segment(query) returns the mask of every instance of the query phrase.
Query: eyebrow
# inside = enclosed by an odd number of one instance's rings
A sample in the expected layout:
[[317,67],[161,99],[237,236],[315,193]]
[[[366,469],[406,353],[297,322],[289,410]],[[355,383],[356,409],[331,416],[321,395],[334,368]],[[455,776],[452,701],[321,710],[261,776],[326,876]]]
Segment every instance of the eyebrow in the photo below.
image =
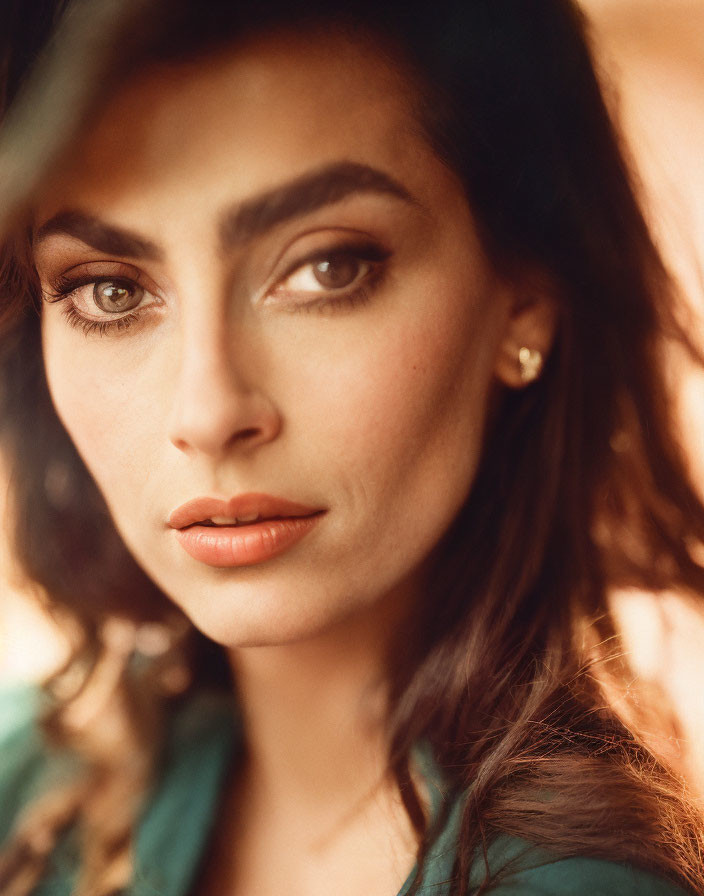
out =
[[162,260],[163,251],[153,243],[128,230],[108,224],[93,216],[76,210],[66,210],[58,213],[43,224],[34,235],[35,246],[49,237],[55,235],[66,235],[74,237],[98,251],[111,255],[127,256],[137,259]]
[[391,196],[404,201],[417,204],[417,200],[400,184],[384,172],[363,164],[347,162],[333,164],[303,176],[241,204],[223,215],[220,226],[220,237],[223,249],[227,251],[265,233],[280,224],[294,218],[309,214],[327,205],[333,204],[355,193],[373,193]]
[[[417,200],[400,184],[384,172],[363,164],[342,162],[331,165],[266,192],[225,211],[220,220],[219,237],[223,250],[228,251],[265,233],[288,220],[305,215],[357,193],[373,193],[391,196],[406,202],[418,204]],[[56,214],[39,227],[34,236],[35,246],[52,235],[68,235],[101,252],[139,259],[162,260],[165,254],[156,244],[129,230],[109,224],[96,217],[78,210],[65,210]]]

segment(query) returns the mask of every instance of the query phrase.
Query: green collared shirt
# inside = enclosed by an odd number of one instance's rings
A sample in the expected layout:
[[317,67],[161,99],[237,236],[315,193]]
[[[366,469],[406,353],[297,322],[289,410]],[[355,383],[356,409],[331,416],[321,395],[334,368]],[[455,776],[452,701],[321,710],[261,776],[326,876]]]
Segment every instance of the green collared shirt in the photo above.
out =
[[[145,802],[136,837],[135,874],[128,896],[191,896],[196,893],[199,871],[214,825],[224,781],[238,747],[239,738],[232,704],[212,695],[203,694],[190,700],[173,720],[160,775]],[[643,871],[628,866],[586,857],[557,858],[517,838],[501,837],[491,844],[487,858],[492,872],[507,869],[491,892],[495,896],[685,896],[683,889]],[[21,808],[53,781],[72,772],[71,757],[53,754],[45,746],[35,721],[42,697],[36,689],[20,688],[0,696],[0,843],[5,841]],[[456,804],[427,861],[421,896],[445,896],[452,873],[461,805]],[[70,835],[56,848],[46,874],[32,896],[71,896],[77,865],[76,845]],[[485,875],[484,858],[472,870],[470,883],[478,887]],[[418,871],[414,867],[398,896],[405,896]]]

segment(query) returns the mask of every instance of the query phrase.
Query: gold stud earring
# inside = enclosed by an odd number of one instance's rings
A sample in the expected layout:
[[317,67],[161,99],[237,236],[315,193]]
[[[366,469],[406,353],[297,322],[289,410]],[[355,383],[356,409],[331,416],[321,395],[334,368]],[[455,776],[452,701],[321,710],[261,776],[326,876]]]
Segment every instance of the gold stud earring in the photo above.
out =
[[524,346],[519,349],[518,358],[521,380],[526,384],[533,382],[538,378],[541,372],[543,364],[543,358],[542,353],[538,350]]

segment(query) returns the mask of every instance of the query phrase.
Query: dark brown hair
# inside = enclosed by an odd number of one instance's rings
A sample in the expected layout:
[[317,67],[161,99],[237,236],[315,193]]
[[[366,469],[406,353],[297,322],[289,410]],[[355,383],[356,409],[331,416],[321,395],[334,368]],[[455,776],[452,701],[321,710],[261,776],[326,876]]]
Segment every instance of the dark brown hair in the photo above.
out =
[[[209,52],[249,29],[335,20],[340,27],[364,27],[406,58],[417,78],[418,116],[434,148],[461,178],[492,267],[508,279],[532,272],[537,288],[546,282],[560,305],[558,338],[540,381],[519,392],[505,393],[487,436],[481,465],[466,504],[434,555],[426,599],[408,623],[391,658],[390,765],[419,834],[420,868],[436,832],[427,827],[409,769],[411,750],[421,740],[428,742],[454,796],[464,794],[464,810],[452,894],[466,894],[471,863],[499,833],[517,835],[561,855],[583,854],[626,862],[654,871],[694,892],[704,892],[702,824],[682,794],[681,785],[608,707],[593,671],[614,633],[607,610],[608,589],[621,586],[702,594],[704,572],[691,553],[704,537],[704,509],[690,483],[674,433],[663,371],[663,344],[670,338],[691,348],[676,315],[675,294],[638,208],[626,165],[597,84],[580,14],[569,0],[445,0],[428,4],[329,2],[235,4],[156,0],[134,5],[140,28],[117,15],[97,44],[108,51],[83,57],[107,92],[118,81],[115,45],[122,69]],[[168,650],[139,669],[127,663],[107,712],[134,705],[130,731],[146,760],[138,788],[148,780],[154,755],[139,732],[191,689],[207,683],[230,687],[219,648],[191,630],[125,552],[100,496],[52,409],[44,378],[32,279],[17,226],[8,232],[3,259],[2,421],[5,447],[12,459],[17,554],[30,579],[42,587],[50,604],[67,612],[82,634],[71,667],[80,669],[84,689],[109,646],[102,634],[105,620],[115,616],[178,630]],[[111,827],[94,823],[83,892],[104,894],[115,884],[104,868],[117,866],[128,848],[134,803]],[[43,83],[25,75],[33,36],[20,27],[5,64],[7,97],[21,95],[8,121],[18,134],[26,133],[29,101]],[[90,815],[91,788],[83,783],[43,816],[52,833]],[[174,697],[164,681],[172,653],[187,649],[192,683]],[[86,748],[65,720],[73,699],[62,696],[46,723],[53,736]],[[7,886],[29,864],[19,836],[0,869]],[[86,89],[66,118],[77,126],[88,119],[95,94]],[[119,783],[122,769],[94,756],[95,781]],[[42,134],[46,159],[60,151],[72,134]],[[88,15],[89,4],[73,4],[75,22]],[[95,48],[95,29],[76,27]],[[54,46],[53,66],[61,66],[61,47]]]

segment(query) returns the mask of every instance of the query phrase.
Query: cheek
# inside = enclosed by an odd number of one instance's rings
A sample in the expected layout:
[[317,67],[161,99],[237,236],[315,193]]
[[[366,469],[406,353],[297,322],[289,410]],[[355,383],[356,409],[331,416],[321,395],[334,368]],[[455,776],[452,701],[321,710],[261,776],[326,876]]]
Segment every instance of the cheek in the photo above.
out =
[[423,309],[365,329],[365,333],[330,352],[326,363],[306,369],[307,383],[301,383],[299,425],[319,437],[310,444],[322,463],[333,464],[358,501],[366,502],[378,519],[395,514],[417,513],[419,502],[432,505],[431,513],[443,518],[456,512],[467,493],[477,461],[492,374],[495,343],[490,329],[476,327],[482,299],[468,297],[466,289],[436,290],[442,314],[433,302],[420,302],[414,307]]
[[110,354],[113,350],[108,344],[93,343],[77,344],[77,337],[58,321],[45,318],[42,327],[43,350],[48,385],[55,408],[84,462],[106,496],[125,487],[129,473],[142,466],[142,447],[147,435],[144,421],[148,418],[147,407],[156,408],[154,390],[139,390],[134,378],[138,369],[133,359],[122,357],[119,363],[111,363]]

